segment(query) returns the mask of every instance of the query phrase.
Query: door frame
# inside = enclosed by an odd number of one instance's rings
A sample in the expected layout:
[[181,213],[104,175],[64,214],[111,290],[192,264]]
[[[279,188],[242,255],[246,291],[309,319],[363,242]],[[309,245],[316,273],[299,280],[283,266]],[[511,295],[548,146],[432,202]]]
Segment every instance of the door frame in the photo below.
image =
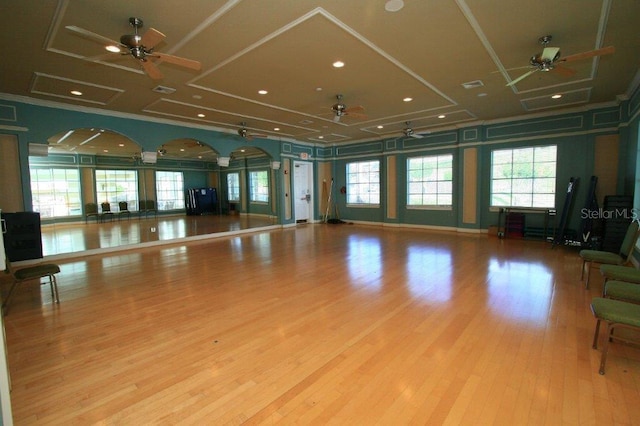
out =
[[[296,198],[298,196],[297,189],[301,182],[297,182],[295,170],[297,166],[303,166],[307,168],[307,183],[309,190],[310,195],[309,208],[309,216],[308,223],[315,221],[315,189],[313,183],[314,179],[314,166],[313,162],[303,161],[293,160],[293,190],[292,192]],[[298,223],[297,222],[296,199],[294,199],[293,208],[293,216],[294,222]]]

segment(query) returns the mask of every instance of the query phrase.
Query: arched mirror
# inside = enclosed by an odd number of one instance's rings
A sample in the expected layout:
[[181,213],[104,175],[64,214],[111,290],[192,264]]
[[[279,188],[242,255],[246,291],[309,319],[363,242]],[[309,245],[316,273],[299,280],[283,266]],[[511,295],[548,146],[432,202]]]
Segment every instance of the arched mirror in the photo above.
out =
[[[110,245],[134,245],[151,241],[187,237],[250,227],[273,224],[270,218],[233,226],[221,224],[223,217],[221,194],[217,193],[215,211],[205,211],[216,215],[208,218],[190,216],[188,190],[212,189],[226,193],[226,180],[221,179],[223,168],[218,165],[219,153],[202,141],[186,138],[160,141],[155,149],[145,152],[137,143],[126,136],[108,129],[90,128],[77,128],[52,135],[48,140],[48,153],[29,156],[29,166],[33,210],[40,213],[42,226],[43,254],[47,256],[103,248]],[[267,155],[258,148],[248,147],[233,153],[229,160],[235,169],[242,169],[248,164],[269,163]],[[97,206],[97,215],[90,214],[91,206]]]

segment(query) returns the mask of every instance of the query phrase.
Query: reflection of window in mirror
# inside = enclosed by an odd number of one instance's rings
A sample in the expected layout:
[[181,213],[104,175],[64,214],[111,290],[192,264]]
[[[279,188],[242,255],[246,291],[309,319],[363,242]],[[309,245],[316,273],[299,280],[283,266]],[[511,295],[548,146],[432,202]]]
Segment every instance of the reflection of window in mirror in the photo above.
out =
[[227,175],[227,187],[228,201],[233,202],[240,202],[240,176],[238,172],[234,172]]

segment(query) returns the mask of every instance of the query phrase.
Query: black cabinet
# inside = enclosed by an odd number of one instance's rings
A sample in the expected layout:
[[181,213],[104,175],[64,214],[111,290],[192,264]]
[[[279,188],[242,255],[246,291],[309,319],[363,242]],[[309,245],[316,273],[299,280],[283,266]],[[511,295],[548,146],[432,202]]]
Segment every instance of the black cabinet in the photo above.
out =
[[35,259],[43,258],[40,214],[36,212],[23,212],[5,213],[3,212],[1,216],[2,220],[2,229],[5,248],[7,258],[11,261],[17,261]]
[[187,215],[196,215],[213,214],[217,212],[218,200],[216,188],[199,188],[195,189],[188,189],[186,192],[186,211]]

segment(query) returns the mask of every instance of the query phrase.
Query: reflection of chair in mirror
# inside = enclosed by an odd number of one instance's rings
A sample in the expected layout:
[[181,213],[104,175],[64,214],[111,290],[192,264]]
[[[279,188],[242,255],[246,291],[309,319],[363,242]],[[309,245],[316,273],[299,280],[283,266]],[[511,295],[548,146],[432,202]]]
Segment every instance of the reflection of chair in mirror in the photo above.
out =
[[6,272],[10,273],[14,279],[7,296],[3,301],[2,308],[5,315],[8,309],[8,305],[17,285],[25,281],[40,279],[47,277],[49,280],[53,302],[59,304],[57,284],[55,274],[60,272],[59,266],[51,263],[47,264],[39,264],[28,266],[15,270],[12,269],[9,259],[7,257],[6,262]]
[[112,219],[113,217],[113,212],[111,211],[110,204],[109,202],[105,202],[101,203],[101,207],[102,211],[100,217],[102,222],[103,221],[107,218]]
[[85,205],[85,223],[87,223],[89,217],[94,216],[95,216],[97,222],[99,218],[98,205],[95,203],[88,203],[86,204]]
[[157,209],[154,200],[140,200],[139,203],[139,218],[145,215],[145,218],[148,214],[153,213],[157,218]]
[[121,201],[117,204],[119,204],[119,209],[118,216],[119,220],[123,215],[126,215],[129,220],[130,218],[131,213],[128,208],[128,203],[125,201]]

